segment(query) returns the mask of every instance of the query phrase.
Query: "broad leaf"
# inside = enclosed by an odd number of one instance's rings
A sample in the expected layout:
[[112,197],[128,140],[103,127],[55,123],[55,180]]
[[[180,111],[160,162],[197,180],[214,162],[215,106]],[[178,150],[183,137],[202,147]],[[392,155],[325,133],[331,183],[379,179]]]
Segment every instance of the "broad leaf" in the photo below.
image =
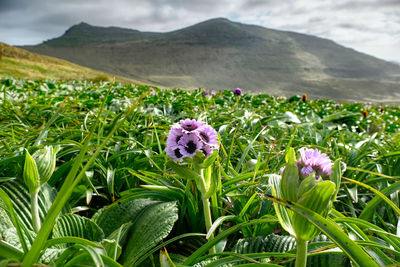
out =
[[154,205],[160,202],[150,199],[135,199],[125,202],[117,202],[109,206],[99,210],[91,219],[102,229],[104,233],[106,238],[110,239],[109,235],[120,228],[124,223],[134,222],[138,218],[140,214],[146,207]]
[[140,258],[144,254],[169,234],[172,229],[175,222],[178,218],[178,211],[176,202],[160,202],[156,204],[149,206],[142,211],[140,215],[135,221],[128,239],[128,242],[124,249],[123,253],[121,256],[121,260],[124,265],[130,265]]
[[59,238],[60,237],[64,237],[71,236],[78,237],[86,239],[93,241],[100,241],[104,238],[104,234],[101,228],[95,223],[89,219],[85,217],[80,216],[76,214],[67,214],[58,218],[54,227],[53,232],[53,237]]
[[[319,183],[310,190],[301,196],[298,202],[301,205],[319,214],[323,217],[326,217],[330,209],[331,199],[333,194],[335,190],[335,184],[330,181],[325,181]],[[310,240],[319,234],[320,230],[313,225],[303,216],[297,213],[294,213],[292,218],[293,222],[293,227],[296,233],[296,237],[306,241]]]

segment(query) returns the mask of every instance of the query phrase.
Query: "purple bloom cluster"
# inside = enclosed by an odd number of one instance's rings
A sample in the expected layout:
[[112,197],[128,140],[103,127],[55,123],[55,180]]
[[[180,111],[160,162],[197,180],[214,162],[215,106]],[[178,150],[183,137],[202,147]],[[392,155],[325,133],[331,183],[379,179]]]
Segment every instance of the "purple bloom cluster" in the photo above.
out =
[[166,154],[170,157],[176,161],[182,161],[186,157],[191,157],[195,156],[197,150],[203,152],[206,157],[210,156],[219,146],[217,133],[215,129],[203,122],[198,122],[195,120],[185,119],[187,120],[181,120],[179,124],[173,124],[167,138],[166,150]]
[[300,158],[297,162],[297,165],[300,171],[300,175],[303,177],[307,177],[314,171],[317,179],[321,176],[324,178],[329,178],[331,174],[331,169],[333,164],[330,159],[325,153],[321,153],[319,150],[307,149],[303,147],[300,150]]
[[233,90],[234,95],[242,95],[242,90],[239,88],[237,88]]

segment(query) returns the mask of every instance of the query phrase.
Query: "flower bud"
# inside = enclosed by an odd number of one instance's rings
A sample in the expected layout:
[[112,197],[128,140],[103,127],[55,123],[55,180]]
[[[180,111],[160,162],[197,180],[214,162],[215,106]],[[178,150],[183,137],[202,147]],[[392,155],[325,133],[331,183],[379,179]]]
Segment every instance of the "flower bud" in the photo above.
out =
[[24,181],[30,192],[34,192],[40,189],[40,182],[38,169],[36,163],[34,159],[26,149],[26,151],[25,160],[23,174]]
[[56,155],[58,148],[57,146],[55,149],[51,146],[45,146],[45,147],[36,151],[32,156],[36,163],[40,180],[40,184],[43,184],[47,182],[52,175],[55,169],[56,161]]

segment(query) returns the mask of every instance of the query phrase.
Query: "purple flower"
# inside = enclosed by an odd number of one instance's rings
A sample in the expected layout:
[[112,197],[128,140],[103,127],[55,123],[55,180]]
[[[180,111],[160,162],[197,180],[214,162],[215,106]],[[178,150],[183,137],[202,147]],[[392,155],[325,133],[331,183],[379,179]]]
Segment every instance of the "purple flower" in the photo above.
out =
[[187,157],[191,157],[195,156],[196,152],[196,150],[200,150],[203,146],[203,144],[199,138],[196,135],[192,134],[184,134],[180,140],[179,143],[181,146],[180,148],[180,152],[183,156]]
[[218,138],[217,133],[215,130],[215,129],[208,125],[203,125],[205,126],[200,127],[197,132],[198,136],[203,143],[212,146],[218,146]]
[[304,147],[300,149],[300,158],[297,162],[297,165],[300,170],[300,176],[306,177],[314,171],[317,179],[321,176],[324,178],[328,178],[331,174],[331,168],[333,164],[330,159],[326,154],[322,153],[316,149],[308,149]]
[[216,148],[214,148],[210,146],[205,144],[200,150],[202,153],[203,151],[203,154],[207,157],[211,155],[215,149]]
[[234,95],[242,95],[242,90],[239,88],[237,88],[233,90]]
[[204,91],[203,94],[205,96],[209,95],[208,91]]
[[154,88],[150,88],[150,95],[154,95],[153,96],[156,94]]
[[172,147],[179,146],[179,142],[183,135],[184,134],[181,128],[176,126],[173,126],[171,129],[167,138],[167,146]]
[[180,121],[180,125],[185,132],[190,132],[195,130],[204,125],[204,123],[202,122],[198,122],[195,120],[185,119],[187,120],[182,120]]
[[179,146],[167,146],[166,149],[166,154],[171,158],[176,161],[182,161],[184,157],[181,153],[181,147]]
[[215,95],[216,93],[215,89],[214,91],[213,89],[211,92],[211,95]]
[[339,104],[335,104],[335,108],[337,109],[341,107],[341,105]]
[[172,125],[171,129],[168,135],[166,145],[166,154],[171,158],[176,161],[182,161],[183,158],[188,157],[193,157],[196,155],[196,151],[200,151],[207,157],[211,155],[213,151],[219,148],[217,132],[212,127],[208,125],[203,122],[199,122],[195,120],[185,119],[187,120],[181,120],[179,124]]
[[215,106],[213,105],[209,108],[214,109],[215,109]]

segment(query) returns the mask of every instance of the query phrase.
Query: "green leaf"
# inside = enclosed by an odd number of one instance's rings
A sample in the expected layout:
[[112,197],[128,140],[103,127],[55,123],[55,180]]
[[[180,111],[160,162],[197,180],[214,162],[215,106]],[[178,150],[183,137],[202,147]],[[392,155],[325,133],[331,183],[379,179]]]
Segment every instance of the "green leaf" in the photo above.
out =
[[167,162],[168,166],[172,168],[181,178],[189,180],[197,180],[200,178],[199,174],[191,169],[187,166],[183,165],[180,165],[171,160]]
[[290,148],[285,158],[287,163],[284,170],[283,169],[282,178],[280,182],[280,187],[281,197],[288,200],[293,201],[297,201],[297,192],[299,188],[299,181],[298,168],[296,164],[296,159],[295,152],[293,148]]
[[215,220],[208,232],[206,238],[206,239],[210,239],[209,238],[223,222],[229,220],[236,220],[238,219],[237,216],[233,215],[228,215],[226,216],[222,216]]
[[289,111],[287,111],[283,114],[282,119],[283,117],[283,121],[288,122],[297,123],[295,124],[300,123],[301,123],[301,122],[295,114]]
[[11,219],[18,234],[19,240],[24,252],[28,251],[27,243],[25,240],[25,238],[21,228],[21,223],[14,210],[12,201],[11,200],[9,196],[0,187],[0,198],[5,205],[6,209],[6,210],[10,215]]
[[205,236],[204,234],[200,233],[186,233],[172,238],[162,242],[161,244],[155,247],[150,250],[138,260],[137,260],[133,266],[143,266],[141,265],[140,265],[143,261],[155,252],[178,240],[182,239],[186,237],[192,237],[201,236]]
[[218,154],[218,150],[214,150],[212,154],[206,158],[205,159],[201,165],[199,165],[203,168],[206,168],[210,166],[214,163],[217,158]]
[[[372,217],[375,212],[376,209],[380,204],[383,200],[379,195],[375,195],[372,200],[369,201],[366,207],[365,206],[359,217],[361,219],[368,220]],[[400,181],[398,181],[388,187],[384,188],[380,193],[386,196],[399,191],[400,189]]]
[[330,179],[335,185],[335,190],[334,194],[332,198],[332,202],[336,200],[336,197],[340,189],[341,177],[343,173],[343,171],[341,167],[343,163],[339,160],[341,159],[337,159],[334,163],[332,167],[332,171],[331,174]]
[[40,181],[38,169],[35,161],[33,157],[29,154],[28,150],[25,149],[26,152],[25,159],[23,174],[24,181],[30,192],[34,192],[38,190],[40,187]]
[[113,260],[117,260],[121,254],[122,250],[121,246],[117,243],[119,242],[115,240],[103,239],[101,243],[106,251],[108,256],[112,258]]
[[80,216],[76,214],[65,214],[57,219],[56,223],[53,230],[53,237],[57,238],[62,237],[71,236],[78,237],[86,239],[93,241],[100,241],[104,238],[104,234],[101,228],[95,223],[89,219],[85,217]]
[[[81,244],[78,244],[74,246],[76,247],[87,252],[88,256],[89,254],[94,264],[94,266],[99,267],[104,267],[104,263],[100,253],[95,249],[93,247],[80,245]],[[77,262],[78,263],[76,259],[65,264],[65,266],[76,266]],[[78,262],[81,263],[81,262],[82,261]]]
[[331,240],[356,264],[362,267],[378,267],[378,264],[359,246],[352,240],[343,231],[338,225],[307,208],[306,208],[299,204],[279,198],[267,196],[267,198],[281,205],[282,205],[296,213],[303,216],[320,230]]
[[315,174],[313,173],[312,173],[301,182],[299,187],[298,194],[298,198],[299,198],[305,193],[312,189],[316,184]]
[[[218,182],[215,178],[215,175],[213,175],[213,170],[212,166],[206,167],[208,168],[203,169],[203,174],[205,185],[205,194],[201,197],[206,198],[210,198],[215,192],[217,190]],[[199,183],[201,182],[200,180]]]
[[400,210],[395,203],[394,203],[383,194],[374,188],[359,181],[344,177],[343,178],[343,179],[364,187],[365,188],[371,191],[381,198],[384,201],[399,215],[400,215]]
[[21,260],[24,254],[23,253],[23,252],[11,245],[7,243],[2,240],[0,240],[0,259],[4,258],[11,259]]
[[[32,223],[30,205],[30,194],[27,188],[23,183],[18,180],[15,180],[0,184],[0,187],[9,197],[11,199],[15,213],[25,228],[29,230],[33,230]],[[41,188],[39,192],[39,215],[42,222],[54,199],[56,192],[56,190],[48,185],[49,184],[44,184]]]
[[[106,238],[110,239],[109,235],[120,228],[123,224],[135,221],[139,217],[143,210],[150,206],[158,204],[160,202],[150,199],[134,199],[126,202],[119,201],[96,212],[92,219],[103,231]],[[114,219],[118,217],[118,220]]]
[[[310,190],[301,196],[301,197],[297,203],[301,205],[324,217],[326,217],[330,209],[331,203],[331,198],[335,191],[335,184],[330,181],[325,181],[317,184]],[[293,222],[293,227],[295,231],[296,237],[306,241],[310,240],[319,234],[320,230],[310,223],[308,219],[298,213],[294,213],[292,218]]]
[[324,122],[334,121],[346,119],[350,119],[357,120],[357,119],[359,116],[359,114],[353,113],[346,110],[345,110],[338,112],[324,117],[322,120]]
[[[275,202],[273,203],[276,214],[281,225],[287,232],[293,236],[295,236],[295,233],[293,227],[292,219],[293,213],[291,210],[287,209],[283,206]],[[279,198],[283,198],[282,196],[281,189],[280,185],[282,177],[280,175],[272,174],[268,176],[269,178],[269,184],[271,187],[272,195]]]
[[121,262],[125,265],[131,265],[150,249],[164,238],[168,236],[175,222],[178,218],[178,211],[176,202],[162,202],[150,206],[143,210],[140,215],[135,221],[128,238],[128,242],[124,249],[123,253],[121,256]]
[[90,241],[86,239],[74,236],[64,236],[62,237],[54,237],[46,241],[44,248],[48,248],[55,245],[70,243],[79,244],[86,246],[90,246],[98,248],[102,248],[102,246],[92,241]]
[[216,245],[219,242],[235,232],[238,231],[244,227],[256,224],[262,224],[272,222],[276,221],[275,220],[267,219],[256,219],[251,221],[239,224],[229,228],[229,229],[223,231],[217,235],[214,239],[210,240],[205,244],[198,249],[187,258],[183,264],[183,265],[187,266],[191,266],[198,261],[199,258],[208,251],[211,247]]

